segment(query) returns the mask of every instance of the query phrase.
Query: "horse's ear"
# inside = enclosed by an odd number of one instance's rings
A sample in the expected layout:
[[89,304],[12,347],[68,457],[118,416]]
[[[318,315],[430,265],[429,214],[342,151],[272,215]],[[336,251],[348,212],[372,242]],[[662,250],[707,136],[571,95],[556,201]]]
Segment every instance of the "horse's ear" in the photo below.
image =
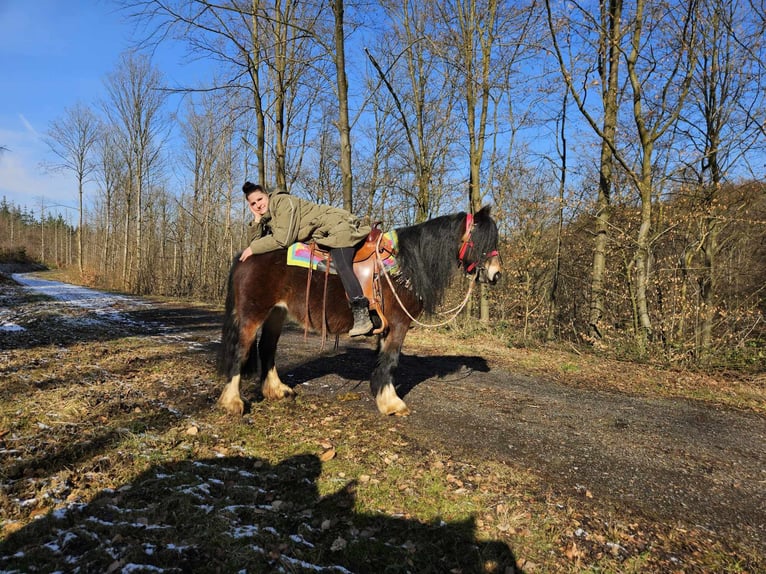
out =
[[490,215],[491,205],[484,205],[474,216],[475,220],[490,220]]

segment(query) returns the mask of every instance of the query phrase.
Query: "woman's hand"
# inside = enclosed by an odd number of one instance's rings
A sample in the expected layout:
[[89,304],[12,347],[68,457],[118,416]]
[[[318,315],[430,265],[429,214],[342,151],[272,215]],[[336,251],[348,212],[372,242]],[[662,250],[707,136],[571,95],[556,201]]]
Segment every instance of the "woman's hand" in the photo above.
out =
[[244,261],[253,254],[251,248],[248,246],[241,254],[239,259],[240,261]]

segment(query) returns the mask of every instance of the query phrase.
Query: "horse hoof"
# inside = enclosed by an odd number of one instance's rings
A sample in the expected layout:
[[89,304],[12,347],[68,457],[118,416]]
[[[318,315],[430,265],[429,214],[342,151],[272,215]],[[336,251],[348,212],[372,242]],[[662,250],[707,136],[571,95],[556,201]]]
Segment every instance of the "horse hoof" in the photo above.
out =
[[297,392],[291,388],[285,385],[281,385],[279,388],[267,387],[262,390],[265,399],[272,400],[293,399],[297,396]]
[[227,412],[232,415],[241,417],[244,413],[245,409],[245,403],[240,399],[236,400],[232,400],[226,401],[219,400],[219,405]]
[[406,404],[402,399],[398,397],[392,384],[386,384],[381,390],[376,397],[376,402],[379,412],[385,415],[406,416],[410,414],[410,411]]

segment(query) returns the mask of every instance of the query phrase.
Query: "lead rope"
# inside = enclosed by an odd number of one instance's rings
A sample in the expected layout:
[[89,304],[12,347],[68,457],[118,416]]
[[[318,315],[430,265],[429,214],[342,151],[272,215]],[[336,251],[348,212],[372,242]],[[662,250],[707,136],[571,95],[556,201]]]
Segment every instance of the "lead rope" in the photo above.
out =
[[467,303],[470,297],[476,278],[472,279],[469,284],[468,290],[462,302],[456,307],[439,314],[446,314],[454,311],[454,314],[448,319],[440,323],[432,324],[426,324],[419,321],[413,316],[409,312],[398,295],[391,279],[382,261],[380,254],[380,244],[383,234],[381,234],[378,239],[376,245],[376,260],[381,272],[385,277],[396,301],[408,317],[415,323],[420,326],[428,328],[434,328],[443,326],[448,324],[455,320]]

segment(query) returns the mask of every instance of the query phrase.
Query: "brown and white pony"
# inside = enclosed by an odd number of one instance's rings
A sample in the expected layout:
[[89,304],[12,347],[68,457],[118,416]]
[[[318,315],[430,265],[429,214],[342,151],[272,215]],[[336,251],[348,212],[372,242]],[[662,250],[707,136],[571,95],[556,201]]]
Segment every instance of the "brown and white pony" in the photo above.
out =
[[[325,298],[324,273],[312,273],[308,310],[306,305],[307,269],[286,264],[286,249],[248,257],[243,263],[236,260],[230,271],[218,371],[228,379],[219,400],[220,405],[231,414],[243,415],[245,404],[240,393],[241,378],[256,373],[259,357],[261,390],[265,399],[279,399],[295,395],[295,391],[280,380],[275,363],[277,344],[288,313],[299,322],[321,332],[323,316],[326,330],[330,334],[347,333],[354,322],[340,278],[334,275],[329,276]],[[480,282],[494,284],[500,276],[501,266],[497,249],[498,231],[487,206],[474,215],[461,213],[438,217],[420,224],[396,229],[398,240],[397,260],[399,272],[391,281],[381,280],[382,305],[389,327],[378,336],[378,359],[370,379],[370,387],[380,413],[405,416],[410,410],[396,392],[393,379],[403,342],[412,321],[424,311],[433,312],[443,300],[445,291],[459,268]],[[261,335],[255,354],[257,332],[260,327]]]

